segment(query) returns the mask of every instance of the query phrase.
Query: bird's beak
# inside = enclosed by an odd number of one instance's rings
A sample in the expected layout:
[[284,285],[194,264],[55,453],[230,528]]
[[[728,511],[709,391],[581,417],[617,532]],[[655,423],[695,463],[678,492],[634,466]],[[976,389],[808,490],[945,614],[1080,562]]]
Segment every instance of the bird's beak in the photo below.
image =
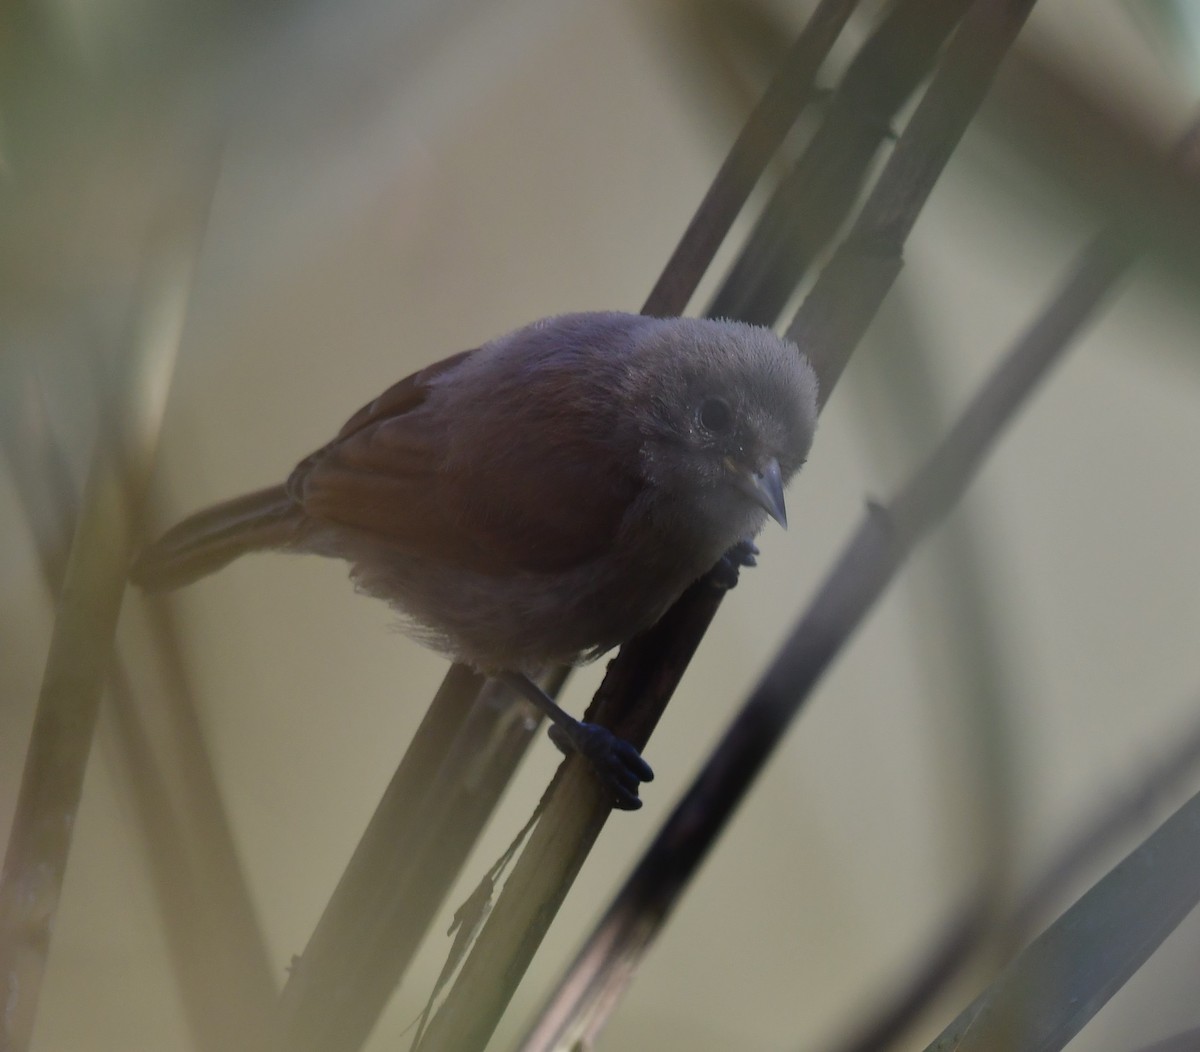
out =
[[760,506],[783,527],[787,529],[787,521],[783,490],[783,482],[779,465],[775,458],[770,458],[760,472],[754,473],[743,470],[735,473],[736,485],[746,496]]

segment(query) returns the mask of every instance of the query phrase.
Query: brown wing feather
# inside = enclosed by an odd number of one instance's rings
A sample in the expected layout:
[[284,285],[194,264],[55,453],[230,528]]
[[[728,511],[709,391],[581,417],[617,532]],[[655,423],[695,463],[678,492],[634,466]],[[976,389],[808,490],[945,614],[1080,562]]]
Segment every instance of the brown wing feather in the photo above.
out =
[[476,352],[472,349],[458,353],[426,367],[395,383],[352,416],[339,431],[335,442],[339,442],[377,422],[399,416],[420,405],[427,399],[431,382],[454,369]]
[[[491,419],[491,433],[477,436],[487,457],[455,458],[454,424],[438,406],[428,405],[431,381],[466,361],[472,352],[465,352],[426,368],[394,385],[348,420],[335,440],[299,464],[287,486],[309,516],[363,531],[376,543],[487,573],[553,572],[583,563],[609,548],[642,485],[641,477],[625,470],[604,444],[609,428],[585,434],[548,432],[554,439],[517,433],[508,427],[505,413],[480,413],[475,422]],[[509,391],[496,390],[497,406],[507,406],[515,396],[523,401],[551,393],[535,389],[556,382],[552,369],[544,378],[521,376]],[[539,465],[536,474],[526,469],[530,462]],[[610,464],[608,471],[596,469],[597,464]]]
[[475,351],[469,350],[458,353],[424,368],[396,382],[350,417],[333,440],[301,461],[290,475],[286,484],[289,494],[297,501],[303,503],[305,490],[313,467],[317,463],[328,458],[340,445],[372,425],[391,418],[400,417],[424,403],[428,396],[431,381],[462,363]]

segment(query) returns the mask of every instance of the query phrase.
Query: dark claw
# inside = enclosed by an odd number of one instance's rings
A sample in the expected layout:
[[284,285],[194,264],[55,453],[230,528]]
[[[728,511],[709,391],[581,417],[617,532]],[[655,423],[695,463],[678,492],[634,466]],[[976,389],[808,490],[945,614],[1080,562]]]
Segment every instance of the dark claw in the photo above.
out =
[[549,733],[552,741],[564,753],[578,752],[588,759],[600,780],[610,792],[615,807],[624,810],[637,810],[643,805],[636,792],[641,783],[653,780],[653,772],[636,748],[599,725],[580,722],[569,728],[558,725],[552,726]]
[[750,539],[743,539],[732,546],[726,554],[726,557],[745,567],[752,567],[757,565],[757,557],[761,552]]
[[747,539],[743,539],[732,546],[722,557],[712,572],[712,579],[717,588],[723,591],[731,590],[738,582],[740,569],[744,567],[752,567],[757,565],[757,557],[760,553],[755,544]]
[[565,756],[569,756],[576,751],[565,729],[557,724],[552,724],[549,729],[548,736],[557,749]]

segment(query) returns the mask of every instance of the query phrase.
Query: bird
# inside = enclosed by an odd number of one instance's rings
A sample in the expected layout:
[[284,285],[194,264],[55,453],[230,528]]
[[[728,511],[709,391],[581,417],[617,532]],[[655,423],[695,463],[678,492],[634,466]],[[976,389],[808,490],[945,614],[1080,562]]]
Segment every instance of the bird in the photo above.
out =
[[298,463],[285,482],[196,512],[143,548],[131,568],[131,581],[148,591],[174,590],[254,550],[311,553],[345,560],[357,590],[390,603],[414,639],[507,684],[548,714],[556,744],[587,756],[619,808],[639,807],[638,787],[654,773],[635,747],[598,725],[575,720],[533,681],[542,669],[590,661],[652,626],[690,585],[723,560],[753,565],[753,540],[770,518],[787,528],[784,487],[809,456],[817,415],[817,377],[799,348],[767,328],[734,321],[594,311],[549,317],[422,368],[391,386],[352,416],[332,440]]

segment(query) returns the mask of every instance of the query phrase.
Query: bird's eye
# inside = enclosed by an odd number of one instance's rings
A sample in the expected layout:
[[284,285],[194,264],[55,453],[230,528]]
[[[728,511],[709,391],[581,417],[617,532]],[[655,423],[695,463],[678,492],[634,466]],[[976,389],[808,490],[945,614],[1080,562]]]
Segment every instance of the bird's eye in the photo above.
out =
[[723,434],[729,430],[733,421],[732,410],[727,402],[719,398],[709,398],[702,403],[698,412],[698,421],[704,429],[714,434]]

